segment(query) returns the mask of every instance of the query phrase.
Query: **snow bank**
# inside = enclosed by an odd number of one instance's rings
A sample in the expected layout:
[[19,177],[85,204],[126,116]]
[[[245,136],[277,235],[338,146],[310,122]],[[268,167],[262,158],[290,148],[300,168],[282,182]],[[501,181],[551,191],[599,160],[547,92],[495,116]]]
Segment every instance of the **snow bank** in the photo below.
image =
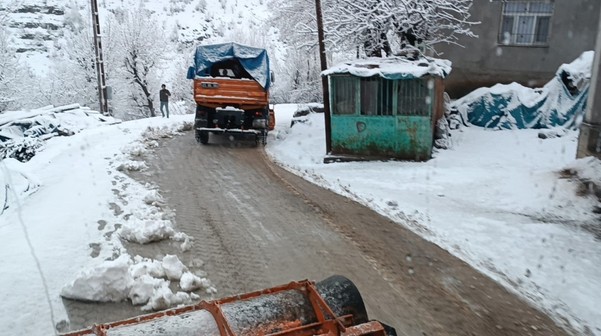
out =
[[594,51],[587,51],[570,64],[563,64],[557,71],[555,77],[542,88],[529,88],[516,83],[495,85],[489,88],[480,88],[457,100],[451,104],[451,109],[457,111],[463,120],[477,126],[498,129],[504,129],[549,128],[559,126],[567,128],[575,128],[580,123],[586,104],[590,82],[591,69],[594,56]]
[[[182,304],[188,304],[200,297],[191,291],[202,290],[209,295],[216,292],[207,278],[191,273],[176,255],[167,255],[160,261],[137,256],[131,259],[123,249],[120,257],[114,261],[107,261],[80,272],[73,281],[62,289],[61,295],[73,299],[92,301],[117,301],[130,300],[133,304],[142,306],[141,310],[159,310]],[[155,186],[149,184],[143,185],[130,179],[126,175],[120,174],[114,180],[113,187],[117,197],[114,201],[121,211],[119,221],[123,223],[120,229],[115,229],[116,234],[110,236],[141,244],[146,244],[166,239],[181,242],[181,251],[189,250],[193,238],[174,229],[174,213],[166,206],[165,201]],[[147,127],[142,133],[142,137],[121,148],[121,153],[112,157],[110,165],[114,171],[123,171],[133,163],[146,166],[142,157],[158,146],[158,140],[171,137],[188,128],[190,123],[178,123],[161,127]],[[172,282],[179,282],[183,278],[180,284],[181,291],[174,293],[171,289]],[[89,282],[94,290],[88,294],[89,288],[84,285]],[[120,278],[121,282],[116,282],[115,278]]]

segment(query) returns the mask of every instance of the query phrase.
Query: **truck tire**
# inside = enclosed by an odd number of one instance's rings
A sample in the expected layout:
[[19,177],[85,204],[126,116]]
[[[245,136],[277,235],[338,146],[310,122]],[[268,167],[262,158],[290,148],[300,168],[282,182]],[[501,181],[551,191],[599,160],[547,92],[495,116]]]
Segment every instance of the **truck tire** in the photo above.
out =
[[195,137],[197,141],[198,142],[204,145],[208,144],[209,136],[208,132],[206,131],[202,131],[196,130],[195,133]]
[[261,135],[261,144],[264,146],[266,146],[267,142],[267,136],[268,134],[266,130],[264,130]]

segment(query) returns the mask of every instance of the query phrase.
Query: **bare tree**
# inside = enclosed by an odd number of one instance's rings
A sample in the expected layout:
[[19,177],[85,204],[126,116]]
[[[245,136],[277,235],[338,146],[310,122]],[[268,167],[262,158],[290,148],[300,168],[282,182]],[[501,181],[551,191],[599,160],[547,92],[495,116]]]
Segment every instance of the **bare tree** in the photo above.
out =
[[155,97],[160,85],[158,78],[160,67],[165,60],[167,51],[169,47],[169,41],[164,35],[165,28],[156,22],[158,21],[150,11],[141,7],[135,10],[124,11],[116,14],[114,27],[116,32],[115,41],[115,52],[119,53],[117,59],[121,59],[119,71],[126,85],[121,89],[127,92],[129,100],[141,115],[152,117],[156,116]]

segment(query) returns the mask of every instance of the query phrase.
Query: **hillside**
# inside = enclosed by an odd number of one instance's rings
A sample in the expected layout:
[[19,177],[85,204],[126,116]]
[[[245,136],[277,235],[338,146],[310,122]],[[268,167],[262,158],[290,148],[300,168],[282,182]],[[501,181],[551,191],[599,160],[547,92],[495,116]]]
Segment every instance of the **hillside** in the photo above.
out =
[[[171,41],[177,41],[182,48],[188,47],[200,42],[212,43],[233,40],[266,48],[277,43],[277,33],[268,25],[264,25],[270,17],[265,0],[221,0],[217,1],[195,0],[171,0],[162,2],[145,0],[100,0],[98,4],[102,29],[106,29],[108,13],[142,6],[157,15],[160,22],[156,23],[164,26]],[[11,39],[11,43],[20,57],[38,73],[43,73],[57,55],[57,50],[64,35],[64,31],[70,20],[90,20],[90,2],[86,0],[63,1],[59,0],[5,0],[0,2],[0,19],[8,29]]]

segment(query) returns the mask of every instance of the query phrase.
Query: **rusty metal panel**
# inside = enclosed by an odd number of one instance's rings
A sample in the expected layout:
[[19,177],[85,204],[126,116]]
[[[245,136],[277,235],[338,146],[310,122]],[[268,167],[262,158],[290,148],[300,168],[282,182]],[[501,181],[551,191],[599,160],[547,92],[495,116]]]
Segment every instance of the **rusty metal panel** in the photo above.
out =
[[431,157],[433,134],[430,116],[340,116],[332,115],[332,154],[340,154],[361,155],[379,157],[388,157],[396,159],[426,161]]
[[331,93],[332,114],[331,118],[332,140],[332,155],[351,155],[375,157],[386,157],[407,160],[427,160],[431,157],[434,129],[434,122],[442,110],[442,80],[430,77],[415,79],[390,80],[377,77],[361,78],[348,75],[331,76]]

